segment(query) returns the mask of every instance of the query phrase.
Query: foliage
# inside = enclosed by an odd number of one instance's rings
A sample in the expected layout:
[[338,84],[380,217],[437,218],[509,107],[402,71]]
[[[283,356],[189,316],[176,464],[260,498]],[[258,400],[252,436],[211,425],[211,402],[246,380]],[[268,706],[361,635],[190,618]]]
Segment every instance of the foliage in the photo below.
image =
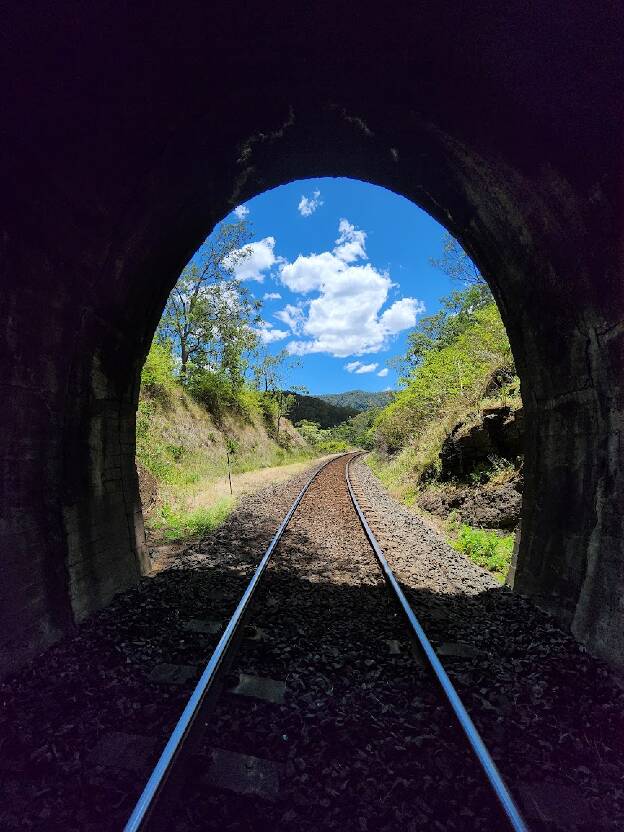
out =
[[479,311],[488,308],[496,308],[489,289],[484,282],[454,292],[442,299],[442,308],[436,314],[422,318],[408,337],[408,348],[403,361],[404,372],[410,373],[422,363],[429,352],[442,350],[452,344],[455,340],[474,325]]
[[337,453],[353,448],[371,449],[373,445],[373,434],[372,429],[375,416],[375,410],[361,413],[331,428],[324,428],[317,423],[309,420],[302,420],[296,424],[297,429],[306,441],[319,452],[326,453]]
[[332,428],[345,421],[357,413],[356,409],[333,405],[319,397],[295,394],[295,401],[289,416],[294,423],[304,421],[315,422],[323,428]]
[[[291,357],[285,349],[274,355],[266,353],[254,368],[255,385],[264,392],[264,397],[271,400],[271,406],[264,409],[265,417],[269,426],[268,416],[272,415],[275,419],[274,423],[275,437],[279,439],[282,419],[289,415],[296,403],[296,393],[286,390],[285,377],[289,371],[301,365],[299,359]],[[294,388],[301,393],[305,392],[305,388]]]
[[169,297],[159,325],[159,337],[170,340],[180,361],[180,377],[186,383],[190,367],[225,374],[234,388],[242,386],[248,363],[247,355],[256,348],[258,339],[252,325],[259,322],[259,304],[236,275],[236,266],[249,255],[249,232],[245,221],[219,225],[210,240],[204,243],[191,262],[183,271]]
[[325,394],[318,397],[329,404],[354,411],[360,412],[378,408],[383,408],[391,402],[394,396],[393,391],[384,391],[374,392],[359,390],[354,390],[342,393],[330,394]]
[[151,397],[167,399],[175,386],[174,371],[174,361],[170,344],[159,340],[154,340],[151,346],[141,373],[141,388],[144,394]]
[[339,453],[347,450],[349,446],[346,440],[336,436],[333,429],[323,429],[316,423],[304,420],[296,425],[298,431],[310,446],[314,448],[317,452],[325,454],[335,453]]
[[419,438],[430,422],[475,406],[484,396],[487,380],[495,368],[512,363],[511,352],[503,324],[495,304],[491,303],[472,314],[470,323],[448,343],[428,349],[408,379],[406,388],[398,393],[393,402],[381,412],[376,423],[378,444],[392,454]]
[[499,536],[496,532],[475,528],[462,524],[459,529],[456,538],[452,542],[453,547],[464,554],[473,562],[504,578],[505,578],[509,568],[514,545],[514,535]]
[[227,414],[234,414],[248,420],[252,420],[255,414],[261,413],[261,401],[262,395],[248,384],[244,383],[236,385],[232,383],[231,377],[223,371],[214,372],[193,366],[190,371],[186,387],[195,400],[200,404],[220,423]]

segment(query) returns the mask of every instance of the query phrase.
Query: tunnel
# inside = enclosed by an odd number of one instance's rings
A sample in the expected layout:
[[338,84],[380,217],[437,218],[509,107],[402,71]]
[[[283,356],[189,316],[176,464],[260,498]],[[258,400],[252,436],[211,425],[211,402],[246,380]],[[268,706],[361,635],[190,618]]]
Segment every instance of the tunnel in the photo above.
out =
[[183,265],[207,234],[234,206],[280,184],[307,177],[347,176],[386,187],[420,205],[458,239],[489,281],[510,337],[526,411],[524,510],[514,589],[548,611],[593,653],[619,665],[624,662],[624,479],[620,462],[624,403],[623,89],[622,10],[615,4],[546,5],[442,2],[369,7],[321,2],[305,8],[279,1],[269,4],[98,4],[65,2],[44,7],[17,5],[8,12],[3,34],[2,221],[0,558],[2,563],[0,673],[13,671],[136,581],[149,569],[133,452],[140,370],[166,299]]

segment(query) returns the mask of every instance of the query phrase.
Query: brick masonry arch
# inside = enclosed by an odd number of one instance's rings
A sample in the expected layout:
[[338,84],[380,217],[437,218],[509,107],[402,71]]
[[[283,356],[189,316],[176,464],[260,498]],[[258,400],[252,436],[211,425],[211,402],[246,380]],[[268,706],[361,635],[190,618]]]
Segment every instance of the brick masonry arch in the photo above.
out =
[[490,281],[507,327],[520,375],[527,416],[523,529],[515,586],[550,611],[596,654],[624,663],[623,608],[624,484],[621,465],[624,356],[624,300],[622,228],[622,19],[615,7],[550,7],[535,14],[512,5],[436,3],[392,11],[321,3],[305,12],[279,2],[239,8],[134,4],[131,9],[66,3],[36,15],[17,8],[5,30],[6,104],[0,162],[3,176],[0,332],[2,340],[0,433],[1,671],[17,666],[137,580],[147,565],[134,459],[134,426],[140,368],[165,300],[183,264],[215,223],[235,205],[279,184],[315,175],[349,176],[380,184],[418,203],[457,236]]

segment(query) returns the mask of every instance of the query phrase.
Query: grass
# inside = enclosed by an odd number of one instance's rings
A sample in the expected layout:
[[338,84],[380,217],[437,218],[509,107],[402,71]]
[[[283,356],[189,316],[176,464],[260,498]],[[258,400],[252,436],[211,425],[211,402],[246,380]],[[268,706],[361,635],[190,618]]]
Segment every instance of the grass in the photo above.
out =
[[176,542],[204,536],[222,524],[227,518],[235,506],[236,500],[231,496],[230,498],[222,498],[209,507],[202,507],[189,510],[180,507],[174,508],[167,504],[163,505],[154,517],[149,519],[151,528],[161,533],[164,540],[168,542]]
[[[228,481],[227,451],[230,451],[231,476],[307,461],[316,456],[312,449],[302,443],[298,436],[290,437],[285,431],[279,444],[269,434],[260,413],[245,419],[234,413],[226,413],[218,426],[207,411],[190,397],[179,385],[173,384],[166,397],[141,396],[137,412],[136,459],[157,479],[160,504],[145,520],[147,530],[153,533],[154,538],[171,542],[200,537],[221,524],[234,506],[234,501],[213,493],[215,484]],[[212,494],[208,505],[196,505],[206,493]]]
[[502,536],[493,531],[475,528],[462,524],[457,531],[456,537],[451,540],[451,545],[474,563],[493,573],[501,583],[505,580],[511,561],[514,544],[514,534]]

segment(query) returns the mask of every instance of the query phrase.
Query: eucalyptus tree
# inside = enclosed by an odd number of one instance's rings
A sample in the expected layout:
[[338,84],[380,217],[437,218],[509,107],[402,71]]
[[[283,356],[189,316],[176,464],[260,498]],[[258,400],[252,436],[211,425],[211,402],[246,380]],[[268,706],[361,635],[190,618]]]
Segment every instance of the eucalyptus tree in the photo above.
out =
[[242,385],[246,368],[246,355],[256,347],[258,339],[253,326],[259,322],[260,304],[238,276],[238,266],[251,255],[249,227],[245,221],[230,223],[221,223],[205,242],[181,274],[169,297],[158,328],[159,337],[170,341],[179,362],[179,371],[182,382],[188,381],[190,370],[221,372],[226,374],[234,387]]

